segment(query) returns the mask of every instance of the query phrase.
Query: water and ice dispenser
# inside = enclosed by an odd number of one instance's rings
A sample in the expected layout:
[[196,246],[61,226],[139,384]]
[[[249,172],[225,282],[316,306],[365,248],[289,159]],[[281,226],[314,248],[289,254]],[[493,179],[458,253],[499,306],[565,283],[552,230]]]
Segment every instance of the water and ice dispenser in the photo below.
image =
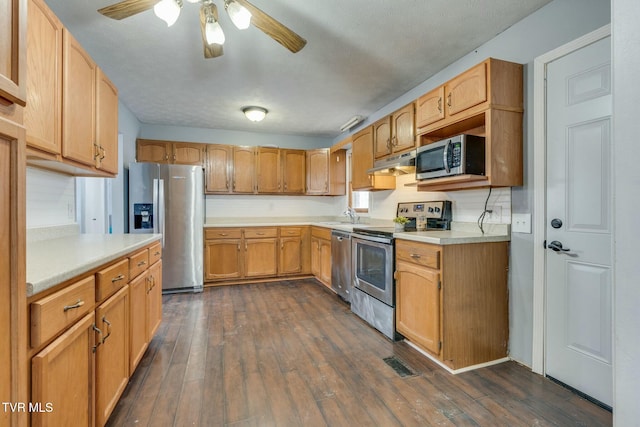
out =
[[145,204],[133,204],[134,214],[134,229],[137,230],[149,229],[153,229],[153,204]]

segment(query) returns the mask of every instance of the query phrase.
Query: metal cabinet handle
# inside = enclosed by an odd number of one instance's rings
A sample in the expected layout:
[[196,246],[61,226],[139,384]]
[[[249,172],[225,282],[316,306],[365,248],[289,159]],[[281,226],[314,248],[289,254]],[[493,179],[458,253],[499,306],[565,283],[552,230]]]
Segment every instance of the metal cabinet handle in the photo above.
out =
[[451,107],[452,105],[451,101],[452,97],[452,93],[450,91],[447,97],[447,103],[448,107]]
[[421,255],[419,254],[415,254],[414,253],[410,254],[411,259],[412,258],[417,259],[421,258]]
[[122,274],[119,274],[119,275],[112,278],[111,281],[113,283],[117,282],[124,279],[126,277]]
[[442,97],[439,97],[438,102],[438,110],[441,114],[442,112]]
[[219,233],[219,235],[223,237],[228,236],[228,233]]
[[[100,339],[99,338],[96,342],[96,343],[92,348],[92,352],[95,353],[97,349],[102,343],[103,341]],[[96,331],[101,337],[103,333],[99,328],[98,329],[94,323],[92,326],[92,327],[95,333]]]
[[102,343],[104,344],[107,339],[111,334],[111,322],[109,322],[106,318],[106,316],[103,316],[102,321],[104,323],[107,325],[107,333],[102,339]]
[[72,305],[70,305],[64,306],[63,311],[65,312],[69,310],[78,308],[84,305],[84,301],[79,299],[78,299],[76,303]]
[[154,254],[154,256],[158,256],[162,254],[161,253],[160,251],[156,251]]
[[146,261],[141,261],[136,265],[139,267],[140,267],[146,264]]
[[257,232],[256,234],[261,236],[265,234],[264,232]]

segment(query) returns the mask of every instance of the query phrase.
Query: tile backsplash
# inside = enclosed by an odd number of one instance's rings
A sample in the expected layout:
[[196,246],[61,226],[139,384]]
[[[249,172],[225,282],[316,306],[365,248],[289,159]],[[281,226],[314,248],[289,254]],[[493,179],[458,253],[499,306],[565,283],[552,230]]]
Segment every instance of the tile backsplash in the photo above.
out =
[[76,223],[75,177],[60,174],[34,168],[27,167],[26,182],[26,218],[27,228],[43,227],[56,225]]

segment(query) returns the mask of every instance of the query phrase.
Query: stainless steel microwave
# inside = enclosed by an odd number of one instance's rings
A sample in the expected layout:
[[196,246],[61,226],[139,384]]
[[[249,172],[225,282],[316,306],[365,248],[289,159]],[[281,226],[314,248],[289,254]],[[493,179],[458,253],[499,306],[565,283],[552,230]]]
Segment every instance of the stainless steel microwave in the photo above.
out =
[[420,180],[465,174],[480,175],[485,175],[485,138],[477,136],[465,134],[461,134],[447,139],[435,142],[422,146],[417,149],[415,164],[416,179]]

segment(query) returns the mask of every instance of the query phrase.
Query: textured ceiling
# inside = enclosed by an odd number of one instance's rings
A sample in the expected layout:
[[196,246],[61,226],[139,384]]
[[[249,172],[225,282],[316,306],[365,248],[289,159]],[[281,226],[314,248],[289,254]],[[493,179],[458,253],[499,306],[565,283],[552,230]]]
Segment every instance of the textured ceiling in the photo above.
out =
[[[111,20],[95,11],[116,1],[106,0],[46,0],[46,2],[118,87],[120,98],[142,123],[328,137],[338,136],[340,126],[354,115],[368,116],[545,4],[551,0],[306,0],[250,0],[253,4],[306,39],[308,44],[300,52],[293,54],[254,27],[241,31],[236,29],[224,11],[223,0],[216,0],[226,38],[223,57],[204,60],[199,23],[199,5],[185,2],[179,20],[170,29],[150,10],[121,21]],[[270,110],[267,118],[261,123],[250,123],[240,112],[245,105],[260,105]]]

